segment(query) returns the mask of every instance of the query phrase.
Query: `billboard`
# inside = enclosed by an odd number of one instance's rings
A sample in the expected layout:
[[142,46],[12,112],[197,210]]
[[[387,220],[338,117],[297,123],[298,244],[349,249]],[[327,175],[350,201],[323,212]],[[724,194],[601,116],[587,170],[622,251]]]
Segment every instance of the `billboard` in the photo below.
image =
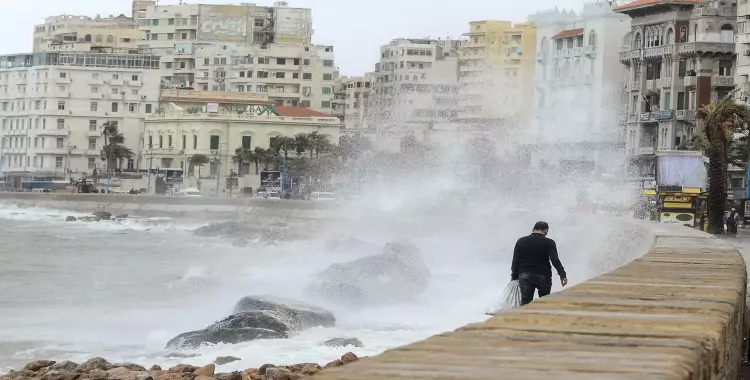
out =
[[234,42],[241,43],[250,42],[252,35],[248,35],[248,28],[252,28],[253,10],[253,6],[235,5],[200,5],[199,18],[199,28],[198,39],[202,41],[219,42]]
[[310,43],[312,35],[312,18],[310,9],[296,8],[276,7],[275,34],[275,42],[280,43]]
[[261,171],[260,174],[261,186],[267,189],[281,189],[281,171]]

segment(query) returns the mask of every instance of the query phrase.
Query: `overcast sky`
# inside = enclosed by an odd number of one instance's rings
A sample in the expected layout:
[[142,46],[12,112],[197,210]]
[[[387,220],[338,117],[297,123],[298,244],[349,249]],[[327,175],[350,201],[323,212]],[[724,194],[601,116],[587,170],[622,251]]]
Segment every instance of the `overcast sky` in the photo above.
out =
[[[379,57],[379,46],[399,37],[450,37],[457,38],[468,28],[468,21],[493,19],[498,20],[525,21],[527,16],[537,10],[556,7],[581,10],[583,0],[370,0],[288,0],[289,6],[312,8],[313,15],[314,43],[335,46],[336,64],[344,75],[356,75],[372,70]],[[31,50],[33,25],[42,22],[44,17],[66,13],[92,16],[124,13],[130,15],[132,0],[0,0],[0,4],[5,11],[0,13],[0,54],[27,52]],[[240,0],[198,0],[185,2],[215,4],[244,2]],[[261,5],[272,5],[273,0],[248,1]],[[160,4],[174,4],[180,0],[162,0]]]

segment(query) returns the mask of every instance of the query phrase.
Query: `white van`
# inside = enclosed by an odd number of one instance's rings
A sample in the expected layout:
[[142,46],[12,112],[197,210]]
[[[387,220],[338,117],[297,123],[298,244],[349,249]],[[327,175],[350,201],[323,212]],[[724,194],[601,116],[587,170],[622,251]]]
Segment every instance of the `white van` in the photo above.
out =
[[177,192],[176,195],[180,196],[193,197],[198,197],[202,196],[201,192],[196,188],[185,188],[187,189],[182,189]]

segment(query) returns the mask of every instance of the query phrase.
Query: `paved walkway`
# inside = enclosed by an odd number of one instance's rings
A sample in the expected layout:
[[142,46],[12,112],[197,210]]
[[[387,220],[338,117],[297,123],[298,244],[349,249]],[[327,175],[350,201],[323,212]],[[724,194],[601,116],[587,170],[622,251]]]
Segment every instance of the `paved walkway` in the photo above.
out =
[[[737,237],[722,236],[722,239],[730,243],[739,250],[748,268],[750,268],[750,230],[746,229],[739,229]],[[750,363],[745,363],[742,368],[740,380],[750,380]],[[750,284],[750,272],[749,270],[748,279],[748,283]],[[748,289],[750,292],[750,286],[749,284]]]

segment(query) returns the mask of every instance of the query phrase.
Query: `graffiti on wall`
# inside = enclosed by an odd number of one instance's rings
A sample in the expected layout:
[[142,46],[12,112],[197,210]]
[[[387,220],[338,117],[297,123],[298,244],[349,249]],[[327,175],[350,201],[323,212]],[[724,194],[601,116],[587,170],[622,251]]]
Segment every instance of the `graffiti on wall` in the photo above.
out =
[[198,39],[205,41],[243,42],[247,39],[248,17],[252,8],[241,6],[211,5],[201,5],[199,20],[200,27]]

